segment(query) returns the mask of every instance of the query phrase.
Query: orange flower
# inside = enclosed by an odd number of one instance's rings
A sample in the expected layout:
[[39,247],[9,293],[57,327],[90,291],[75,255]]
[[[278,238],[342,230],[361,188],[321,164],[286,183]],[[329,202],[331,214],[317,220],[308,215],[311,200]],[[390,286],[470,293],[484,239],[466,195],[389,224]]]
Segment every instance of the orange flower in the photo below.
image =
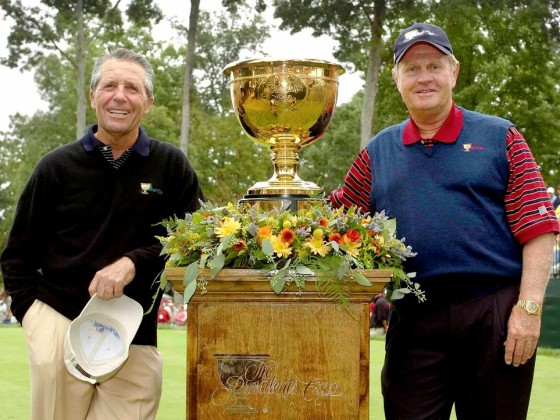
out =
[[257,229],[257,241],[260,246],[262,243],[262,239],[264,238],[268,239],[270,238],[272,233],[272,229],[270,225],[266,225]]
[[329,223],[328,219],[324,217],[319,220],[319,225],[323,227],[328,227]]
[[272,229],[269,225],[265,225],[265,226],[258,228],[257,232],[257,236],[261,238],[268,238],[270,237],[272,233]]
[[281,240],[286,243],[291,244],[295,239],[295,233],[290,229],[283,229],[280,234]]
[[331,233],[329,236],[329,242],[334,242],[338,244],[342,244],[343,243],[342,236],[338,233]]

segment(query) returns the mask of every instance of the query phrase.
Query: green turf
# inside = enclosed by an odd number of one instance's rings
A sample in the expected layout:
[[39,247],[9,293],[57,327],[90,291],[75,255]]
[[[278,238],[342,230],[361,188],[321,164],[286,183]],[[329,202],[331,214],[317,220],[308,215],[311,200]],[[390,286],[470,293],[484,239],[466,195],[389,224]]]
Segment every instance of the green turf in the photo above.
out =
[[[25,420],[29,418],[28,398],[29,394],[28,361],[22,328],[15,326],[0,327],[0,342],[2,346],[2,355],[0,359],[0,411],[2,420]],[[186,364],[186,335],[184,329],[162,329],[159,333],[159,347],[164,359],[164,378],[162,399],[157,420],[176,420],[185,418],[186,406],[185,402]],[[534,383],[528,419],[535,420],[556,418],[560,410],[560,350],[539,349]],[[383,359],[383,339],[371,339],[370,399],[370,419],[383,419],[379,375]]]

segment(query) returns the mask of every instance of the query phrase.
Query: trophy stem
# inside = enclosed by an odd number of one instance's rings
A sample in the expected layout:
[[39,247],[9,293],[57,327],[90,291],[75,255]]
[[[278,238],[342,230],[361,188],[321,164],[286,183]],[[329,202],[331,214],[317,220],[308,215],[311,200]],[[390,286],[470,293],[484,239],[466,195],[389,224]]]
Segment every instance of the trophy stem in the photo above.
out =
[[297,171],[299,162],[298,152],[302,148],[296,144],[300,142],[300,140],[297,136],[294,141],[294,135],[276,135],[271,146],[272,154],[272,159],[274,167],[274,174],[268,182],[283,182],[290,183],[300,181]]

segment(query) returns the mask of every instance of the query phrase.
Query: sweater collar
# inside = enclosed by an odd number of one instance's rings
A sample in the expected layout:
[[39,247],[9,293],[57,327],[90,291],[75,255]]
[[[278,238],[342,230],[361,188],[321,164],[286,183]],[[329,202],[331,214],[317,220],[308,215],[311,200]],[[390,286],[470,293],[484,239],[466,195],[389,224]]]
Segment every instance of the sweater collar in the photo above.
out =
[[[430,141],[434,141],[446,143],[452,143],[456,141],[461,131],[463,124],[463,114],[459,107],[458,107],[453,103],[451,111],[443,124]],[[410,145],[423,140],[414,121],[413,121],[411,116],[407,122],[403,134],[403,145]]]
[[[129,149],[132,151],[142,156],[149,156],[149,148],[150,140],[146,133],[139,126],[139,134],[137,139],[133,146]],[[85,136],[81,139],[82,144],[84,148],[87,152],[94,150],[97,146],[104,145],[94,135],[98,129],[98,124],[94,124],[89,127],[87,132]]]

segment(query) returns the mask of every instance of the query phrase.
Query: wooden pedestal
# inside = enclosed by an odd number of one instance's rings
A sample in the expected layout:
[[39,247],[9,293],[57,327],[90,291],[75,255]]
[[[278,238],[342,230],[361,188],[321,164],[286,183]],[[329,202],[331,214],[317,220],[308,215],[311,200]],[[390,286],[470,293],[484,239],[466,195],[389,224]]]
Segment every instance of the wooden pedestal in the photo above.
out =
[[[270,289],[269,278],[259,271],[251,270],[223,269],[215,279],[208,281],[207,293],[201,296],[198,290],[188,304],[187,339],[187,419],[369,419],[369,301],[391,278],[391,270],[368,270],[365,274],[374,286],[349,285],[351,305],[346,310],[338,303],[317,294],[314,281],[306,281],[306,292],[298,296],[296,289],[277,295]],[[183,268],[166,269],[167,276],[178,291],[182,291]]]

